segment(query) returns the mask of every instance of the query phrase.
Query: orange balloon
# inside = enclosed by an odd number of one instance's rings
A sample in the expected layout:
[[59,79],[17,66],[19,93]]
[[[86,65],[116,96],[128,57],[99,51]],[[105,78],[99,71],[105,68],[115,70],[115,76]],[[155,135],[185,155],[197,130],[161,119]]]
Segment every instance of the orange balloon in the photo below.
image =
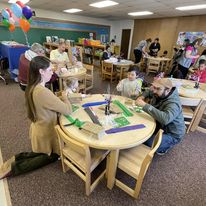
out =
[[10,24],[9,28],[10,32],[13,32],[15,29],[15,25],[14,24]]
[[25,19],[20,19],[19,22],[21,28],[24,32],[28,32],[30,28],[30,23]]

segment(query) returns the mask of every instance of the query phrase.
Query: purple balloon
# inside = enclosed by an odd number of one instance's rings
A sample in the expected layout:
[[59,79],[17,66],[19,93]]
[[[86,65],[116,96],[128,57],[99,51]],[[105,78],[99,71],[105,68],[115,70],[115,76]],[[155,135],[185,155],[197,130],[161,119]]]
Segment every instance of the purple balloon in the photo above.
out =
[[26,19],[30,19],[32,16],[32,11],[30,7],[28,6],[26,6],[22,8],[22,13],[25,17]]

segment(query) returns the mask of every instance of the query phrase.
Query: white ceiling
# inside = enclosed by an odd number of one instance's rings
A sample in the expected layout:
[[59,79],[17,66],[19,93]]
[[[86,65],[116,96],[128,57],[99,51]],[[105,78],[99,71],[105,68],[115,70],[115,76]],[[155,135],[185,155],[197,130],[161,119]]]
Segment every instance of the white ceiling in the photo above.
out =
[[[119,3],[119,4],[115,6],[98,9],[99,8],[90,7],[89,4],[96,2],[101,0],[52,0],[54,1],[48,0],[32,0],[27,4],[32,8],[36,8],[55,11],[60,12],[65,9],[76,8],[84,10],[73,15],[89,16],[88,17],[104,18],[109,20],[130,19],[135,19],[156,18],[171,17],[180,16],[201,15],[206,14],[206,9],[197,10],[189,11],[181,11],[175,10],[176,7],[183,6],[199,4],[206,4],[206,0],[127,0],[113,0]],[[150,11],[154,13],[153,15],[137,17],[132,17],[128,16],[128,12],[135,12],[138,11]],[[0,0],[6,3],[9,1],[7,0]]]

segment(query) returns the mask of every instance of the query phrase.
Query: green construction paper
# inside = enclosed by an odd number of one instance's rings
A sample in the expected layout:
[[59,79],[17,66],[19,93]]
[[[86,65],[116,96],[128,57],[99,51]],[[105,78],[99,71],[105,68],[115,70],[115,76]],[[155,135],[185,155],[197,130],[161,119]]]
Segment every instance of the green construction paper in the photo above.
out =
[[119,118],[115,118],[114,121],[116,124],[117,122],[117,127],[122,127],[130,124],[130,122],[124,117],[117,117]]
[[137,107],[139,106],[135,107],[135,111],[139,113],[143,112],[143,111],[142,107]]
[[79,109],[79,106],[72,104],[72,112],[74,112]]
[[83,127],[81,126],[86,122],[83,122],[78,119],[74,119],[70,116],[69,115],[65,115],[65,116],[71,123],[75,123],[73,124],[79,128]]
[[133,113],[128,110],[120,101],[116,100],[112,101],[112,102],[117,105],[121,110],[122,108],[123,113],[126,117],[133,116]]

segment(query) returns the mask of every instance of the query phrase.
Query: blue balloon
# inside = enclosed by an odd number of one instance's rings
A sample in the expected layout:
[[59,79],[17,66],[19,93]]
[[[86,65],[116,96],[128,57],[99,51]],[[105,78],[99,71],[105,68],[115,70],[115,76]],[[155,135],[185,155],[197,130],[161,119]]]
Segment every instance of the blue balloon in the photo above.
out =
[[29,6],[25,6],[24,8],[23,6],[22,12],[26,19],[30,19],[32,16],[32,11],[30,7]]
[[10,16],[9,12],[5,9],[3,9],[1,13],[2,13],[2,15],[5,19],[9,19],[10,17]]
[[17,4],[15,3],[11,5],[11,9],[14,14],[17,18],[21,18],[22,16],[22,8]]

